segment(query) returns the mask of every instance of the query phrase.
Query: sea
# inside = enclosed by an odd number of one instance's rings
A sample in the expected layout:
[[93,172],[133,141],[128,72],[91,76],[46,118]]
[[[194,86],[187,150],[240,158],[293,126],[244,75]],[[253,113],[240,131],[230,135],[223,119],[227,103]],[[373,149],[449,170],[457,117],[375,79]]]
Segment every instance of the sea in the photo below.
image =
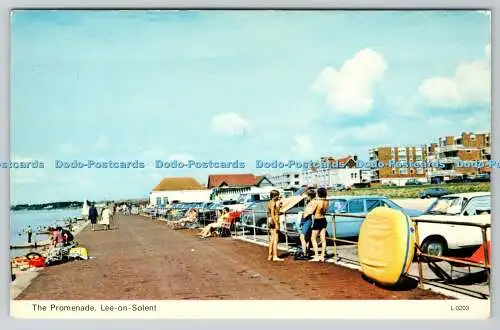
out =
[[[10,211],[10,245],[19,245],[27,243],[27,237],[24,233],[24,229],[29,225],[35,230],[39,226],[43,227],[60,225],[65,218],[76,217],[80,217],[82,212],[81,208],[71,208],[67,209],[54,209],[30,211],[24,210],[14,211]],[[31,251],[30,249],[11,249],[10,252],[11,257],[23,255]],[[49,237],[46,235],[37,235],[36,239],[40,242],[45,240]]]

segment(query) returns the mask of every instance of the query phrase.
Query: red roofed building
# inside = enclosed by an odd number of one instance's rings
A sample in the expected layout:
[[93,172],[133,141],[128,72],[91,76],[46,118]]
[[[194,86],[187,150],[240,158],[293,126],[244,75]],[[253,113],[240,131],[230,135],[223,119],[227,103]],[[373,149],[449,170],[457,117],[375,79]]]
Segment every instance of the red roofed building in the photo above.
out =
[[272,186],[272,184],[266,177],[262,176],[256,176],[253,174],[217,174],[215,175],[209,175],[207,185],[208,189],[214,188],[227,187],[249,187],[256,186],[254,187]]

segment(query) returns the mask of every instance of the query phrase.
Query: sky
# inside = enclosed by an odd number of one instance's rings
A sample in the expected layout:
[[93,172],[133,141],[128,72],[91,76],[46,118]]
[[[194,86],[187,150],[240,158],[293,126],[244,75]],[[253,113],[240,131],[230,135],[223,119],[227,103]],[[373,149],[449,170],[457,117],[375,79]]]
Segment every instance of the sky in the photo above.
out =
[[[458,135],[463,131],[489,131],[491,126],[490,15],[482,11],[146,11],[18,11],[11,14],[11,160],[44,160],[45,169],[16,169],[11,171],[11,203],[91,199],[95,200],[145,197],[164,176],[191,176],[206,184],[209,173],[262,173],[270,171],[255,168],[255,160],[309,160],[324,156],[356,155],[366,160],[369,148],[384,145],[419,145],[435,142],[439,136]],[[54,160],[89,160],[143,161],[144,169],[55,169]],[[241,169],[155,169],[157,160],[246,161],[248,167]]]

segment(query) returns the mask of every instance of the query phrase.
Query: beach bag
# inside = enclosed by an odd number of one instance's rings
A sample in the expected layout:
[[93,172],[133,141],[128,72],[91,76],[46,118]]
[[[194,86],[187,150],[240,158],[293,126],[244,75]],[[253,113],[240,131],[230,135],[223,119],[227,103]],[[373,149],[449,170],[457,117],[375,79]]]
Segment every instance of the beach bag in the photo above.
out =
[[380,284],[388,286],[396,285],[408,271],[413,259],[415,250],[415,232],[414,225],[410,218],[399,210],[383,207],[377,207],[368,213],[361,227],[358,242],[358,253],[361,266],[361,271],[364,276]]
[[88,258],[88,250],[84,247],[78,246],[80,247],[75,247],[70,249],[68,254],[68,258],[73,259],[80,259],[87,260]]

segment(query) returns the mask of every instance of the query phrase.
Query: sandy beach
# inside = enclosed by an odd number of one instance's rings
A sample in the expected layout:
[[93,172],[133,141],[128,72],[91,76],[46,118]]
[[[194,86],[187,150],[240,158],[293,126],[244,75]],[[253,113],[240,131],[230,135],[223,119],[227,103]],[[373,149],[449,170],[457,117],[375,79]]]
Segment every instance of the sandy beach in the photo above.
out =
[[[40,269],[31,269],[24,263],[19,263],[15,261],[17,259],[13,256],[11,259],[12,270],[12,274],[16,275],[16,278],[23,276],[24,273],[37,271]],[[24,255],[30,252],[35,252],[40,254],[45,257],[50,248],[50,239],[46,239],[37,243],[37,248],[21,248],[18,250],[25,252]],[[73,229],[72,232],[75,237],[88,225],[88,221],[82,220],[84,221],[79,221],[73,225]]]

